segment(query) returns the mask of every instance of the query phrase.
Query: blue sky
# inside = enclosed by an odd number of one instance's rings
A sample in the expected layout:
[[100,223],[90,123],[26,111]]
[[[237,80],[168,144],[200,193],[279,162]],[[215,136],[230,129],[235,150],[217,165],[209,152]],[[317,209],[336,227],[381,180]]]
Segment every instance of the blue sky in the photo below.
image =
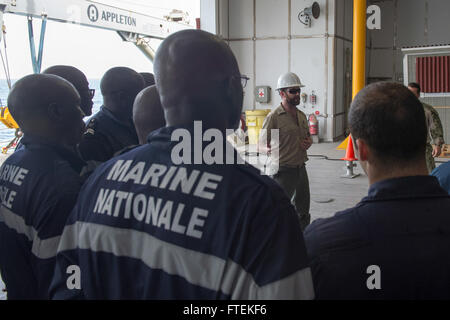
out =
[[[139,72],[153,72],[152,63],[131,43],[123,42],[115,32],[111,31],[49,21],[47,26],[42,66],[42,70],[52,65],[61,64],[72,65],[80,69],[91,79],[100,78],[110,68],[116,66],[126,66],[134,69]],[[4,14],[4,22],[6,29],[6,39],[11,78],[16,79],[28,74],[32,73],[32,68],[28,38],[27,21],[26,17],[9,14]],[[200,16],[200,0],[120,0],[97,0],[97,2],[123,7],[153,16],[162,17],[173,9],[180,9],[189,13],[191,24],[195,24],[195,18]],[[40,33],[40,19],[34,19],[34,33],[37,41]],[[0,78],[5,78],[5,72],[0,67]],[[157,47],[158,41],[153,41],[152,45]],[[1,42],[2,51],[4,48]]]

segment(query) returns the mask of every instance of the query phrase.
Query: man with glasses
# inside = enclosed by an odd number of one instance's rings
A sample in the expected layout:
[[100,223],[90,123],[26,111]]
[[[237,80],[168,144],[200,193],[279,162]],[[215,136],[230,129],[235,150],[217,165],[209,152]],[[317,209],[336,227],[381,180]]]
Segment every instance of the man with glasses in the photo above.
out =
[[[55,75],[60,77],[66,80],[72,84],[77,90],[81,100],[80,103],[80,108],[83,112],[83,116],[88,116],[92,115],[93,99],[95,93],[95,89],[90,89],[88,80],[83,72],[75,67],[66,65],[56,65],[48,68],[41,73],[46,74]],[[19,150],[23,147],[22,138],[18,143],[15,150]]]
[[89,83],[84,73],[78,69],[72,66],[60,65],[56,65],[46,69],[42,74],[51,74],[59,76],[68,81],[76,88],[80,96],[81,100],[80,107],[84,113],[84,116],[88,116],[92,115],[93,99],[95,93],[95,89],[89,89]]
[[[299,78],[296,74],[289,72],[279,76],[277,88],[282,101],[279,107],[273,110],[269,114],[264,121],[260,139],[263,143],[267,145],[271,157],[272,163],[277,163],[278,171],[273,173],[273,177],[283,188],[295,207],[298,213],[302,229],[303,231],[310,222],[310,216],[309,212],[310,204],[310,194],[308,177],[305,166],[307,159],[307,151],[312,144],[312,138],[310,137],[306,115],[295,107],[300,104],[301,87],[304,87]],[[279,130],[279,143],[271,142],[271,130]],[[273,152],[273,148],[278,148],[277,152]]]
[[[279,185],[270,178],[260,175],[259,170],[236,159],[239,154],[231,147],[220,155],[216,152],[216,161],[210,164],[196,162],[208,152],[210,141],[196,142],[198,138],[213,132],[220,136],[215,142],[221,145],[228,129],[235,129],[239,124],[243,99],[242,77],[235,57],[226,42],[214,35],[200,30],[183,30],[171,35],[163,41],[156,53],[154,64],[156,83],[167,126],[154,131],[148,135],[146,144],[105,163],[96,170],[85,184],[76,207],[72,212],[61,240],[51,295],[57,299],[81,298],[90,299],[181,299],[185,300],[236,299],[312,299],[314,295],[302,234],[295,210]],[[67,286],[68,277],[67,268],[73,265],[79,266],[81,275],[79,288],[71,291]],[[179,139],[188,145],[180,159]]]

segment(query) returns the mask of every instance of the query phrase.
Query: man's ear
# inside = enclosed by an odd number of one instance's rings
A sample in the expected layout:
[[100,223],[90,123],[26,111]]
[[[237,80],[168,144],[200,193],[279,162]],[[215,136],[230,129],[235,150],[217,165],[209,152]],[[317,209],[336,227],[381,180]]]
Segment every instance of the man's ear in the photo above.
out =
[[63,117],[64,112],[62,107],[60,104],[56,103],[52,103],[48,105],[47,110],[49,120],[54,123],[58,123]]
[[370,151],[367,144],[364,140],[360,139],[356,139],[355,143],[355,147],[358,158],[361,161],[367,161],[369,156]]
[[[240,83],[233,80],[234,79],[229,79],[226,82],[226,98],[229,102],[229,106],[228,129],[236,130],[239,126],[240,122],[240,117],[242,112],[243,104],[243,89]],[[238,93],[242,90],[242,96]]]

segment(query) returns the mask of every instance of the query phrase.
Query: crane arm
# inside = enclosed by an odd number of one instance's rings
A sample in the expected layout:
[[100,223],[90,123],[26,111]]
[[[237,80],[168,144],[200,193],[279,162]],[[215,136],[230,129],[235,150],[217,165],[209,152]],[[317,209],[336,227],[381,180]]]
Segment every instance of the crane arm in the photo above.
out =
[[120,32],[136,34],[142,37],[147,37],[159,39],[164,39],[170,34],[181,30],[193,28],[190,25],[158,18],[89,0],[0,0],[0,10],[4,13],[9,13],[40,18],[46,16],[48,20],[77,24],[85,26],[110,30]]

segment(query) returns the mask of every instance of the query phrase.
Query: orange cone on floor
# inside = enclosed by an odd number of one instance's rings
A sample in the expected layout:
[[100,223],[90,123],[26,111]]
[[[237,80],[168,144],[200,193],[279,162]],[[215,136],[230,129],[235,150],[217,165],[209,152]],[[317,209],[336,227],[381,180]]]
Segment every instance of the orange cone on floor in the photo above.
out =
[[346,154],[344,158],[342,158],[342,160],[349,161],[355,161],[359,160],[355,157],[354,151],[352,137],[353,136],[349,135],[348,146],[347,144]]
[[346,150],[348,145],[348,142],[350,135],[335,149],[338,150]]

